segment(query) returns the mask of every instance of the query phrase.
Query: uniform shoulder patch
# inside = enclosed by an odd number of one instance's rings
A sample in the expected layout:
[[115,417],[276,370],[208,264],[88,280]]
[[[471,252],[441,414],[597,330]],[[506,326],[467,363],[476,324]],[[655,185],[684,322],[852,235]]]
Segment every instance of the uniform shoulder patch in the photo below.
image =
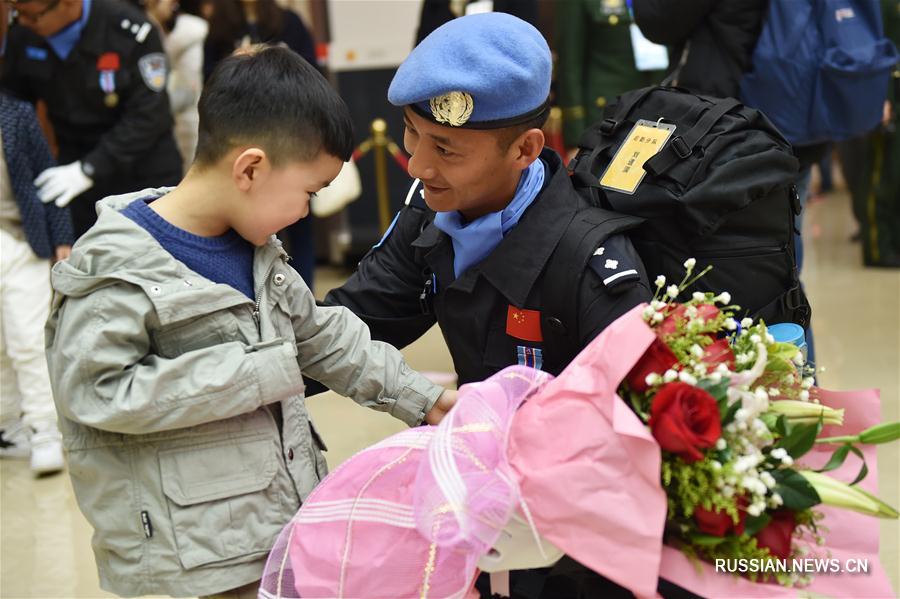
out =
[[626,238],[617,235],[606,239],[595,251],[588,264],[600,278],[607,289],[611,290],[629,287],[640,280],[640,274],[634,261],[633,253],[630,249]]
[[165,88],[168,70],[167,61],[165,54],[160,52],[154,52],[142,56],[138,61],[138,65],[141,76],[148,88],[155,92],[160,92]]
[[129,34],[139,43],[143,43],[152,30],[153,25],[149,22],[142,20],[135,20],[124,15],[119,22],[119,26],[121,30]]

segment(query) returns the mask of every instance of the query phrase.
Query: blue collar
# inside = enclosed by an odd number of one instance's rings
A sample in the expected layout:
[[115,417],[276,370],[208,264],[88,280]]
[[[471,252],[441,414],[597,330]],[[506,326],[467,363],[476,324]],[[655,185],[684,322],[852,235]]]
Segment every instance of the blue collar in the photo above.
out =
[[469,223],[464,223],[459,211],[437,212],[433,225],[451,237],[454,253],[454,277],[459,278],[468,268],[479,263],[492,253],[508,232],[515,227],[525,210],[529,207],[540,192],[543,186],[546,168],[542,160],[538,159],[523,172],[512,200],[503,210],[487,214]]
[[72,23],[52,36],[46,38],[47,42],[60,59],[65,60],[81,37],[82,32],[89,18],[91,6],[91,0],[81,0],[83,5],[81,18],[77,21]]

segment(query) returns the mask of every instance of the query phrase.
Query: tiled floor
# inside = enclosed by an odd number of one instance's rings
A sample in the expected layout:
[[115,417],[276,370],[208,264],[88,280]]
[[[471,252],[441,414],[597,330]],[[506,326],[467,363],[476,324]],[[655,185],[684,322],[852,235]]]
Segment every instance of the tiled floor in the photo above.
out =
[[[846,195],[837,193],[823,202],[811,204],[805,225],[808,244],[805,281],[815,311],[814,322],[819,363],[827,367],[819,383],[834,390],[875,386],[882,388],[882,417],[887,420],[900,420],[900,271],[863,269],[860,265],[859,247],[848,241],[854,227]],[[91,531],[77,508],[67,476],[59,475],[34,481],[24,462],[5,460],[0,463],[0,595],[5,599],[24,597],[98,597],[109,596],[98,589],[95,568],[89,543]],[[330,448],[328,456],[332,468],[358,450],[404,427],[389,416],[369,411],[331,393],[311,400],[311,411]],[[421,370],[450,371],[451,361],[438,331],[434,329],[405,352],[412,366]],[[895,506],[900,506],[898,486],[898,445],[879,451],[881,496]],[[895,591],[899,588],[898,522],[885,522],[881,527],[882,560],[890,574]],[[339,283],[343,274],[327,269],[319,270],[319,291]]]

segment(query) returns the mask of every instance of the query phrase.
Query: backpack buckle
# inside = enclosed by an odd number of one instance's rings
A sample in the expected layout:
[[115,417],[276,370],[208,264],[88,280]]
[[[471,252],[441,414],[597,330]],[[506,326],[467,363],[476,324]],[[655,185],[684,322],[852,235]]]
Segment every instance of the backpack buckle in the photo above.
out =
[[672,139],[672,148],[676,155],[681,159],[685,159],[692,154],[692,148],[685,142],[681,136],[677,136]]
[[607,118],[602,121],[599,127],[602,134],[607,135],[611,135],[615,130],[618,125],[617,121],[611,118]]

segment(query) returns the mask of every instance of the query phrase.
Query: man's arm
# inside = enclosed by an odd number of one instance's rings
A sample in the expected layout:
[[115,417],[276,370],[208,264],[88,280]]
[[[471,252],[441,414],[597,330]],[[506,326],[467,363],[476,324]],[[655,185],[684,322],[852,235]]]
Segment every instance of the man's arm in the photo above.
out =
[[128,170],[139,160],[146,156],[148,150],[167,132],[171,132],[173,125],[166,85],[169,68],[156,27],[151,28],[144,41],[136,46],[131,56],[124,58],[122,68],[128,71],[129,83],[125,89],[118,90],[122,103],[122,116],[115,126],[103,135],[98,144],[82,160],[86,174],[96,182],[112,177],[119,170]]
[[629,239],[622,235],[615,235],[604,241],[602,245],[604,252],[592,258],[582,279],[579,294],[579,342],[583,348],[601,331],[622,315],[638,304],[651,301],[652,297],[643,264]]
[[634,19],[644,36],[655,43],[673,46],[683,43],[687,40],[698,25],[715,7],[717,0],[692,0],[688,3],[681,0],[633,0]]
[[404,347],[419,338],[436,322],[436,318],[422,297],[429,276],[425,271],[426,265],[415,260],[412,244],[428,221],[425,210],[415,206],[406,206],[400,212],[384,239],[362,259],[356,272],[340,287],[328,292],[323,304],[331,306],[345,306],[368,325],[374,339],[385,341],[399,348]]

